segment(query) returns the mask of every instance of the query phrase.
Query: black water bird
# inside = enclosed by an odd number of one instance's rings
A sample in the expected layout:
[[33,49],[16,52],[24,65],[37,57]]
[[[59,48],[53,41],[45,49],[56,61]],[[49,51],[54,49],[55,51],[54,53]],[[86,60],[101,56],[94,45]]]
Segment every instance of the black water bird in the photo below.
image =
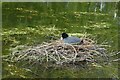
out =
[[78,43],[82,44],[83,42],[83,40],[77,37],[72,36],[68,37],[70,36],[66,33],[62,33],[62,38],[65,44],[66,43],[73,44]]

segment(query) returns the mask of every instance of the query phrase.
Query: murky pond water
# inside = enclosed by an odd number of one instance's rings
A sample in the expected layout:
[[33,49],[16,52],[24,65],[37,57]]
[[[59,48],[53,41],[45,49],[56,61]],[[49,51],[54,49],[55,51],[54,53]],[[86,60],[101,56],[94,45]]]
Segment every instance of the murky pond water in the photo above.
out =
[[[114,7],[117,3],[2,3],[3,31],[2,35],[3,39],[2,42],[3,48],[2,55],[7,55],[11,53],[11,49],[21,45],[35,45],[40,44],[43,42],[47,42],[51,40],[53,40],[60,39],[61,35],[62,32],[66,32],[70,35],[72,35],[80,37],[84,35],[96,41],[97,44],[101,44],[108,45],[111,47],[106,47],[107,51],[106,55],[111,55],[117,53],[118,51],[118,23],[117,19],[115,15],[116,8]],[[15,63],[11,63],[8,61],[4,61],[2,62],[3,66],[2,71],[3,78],[27,78],[31,77],[36,78],[36,77],[43,78],[55,78],[59,77],[66,78],[72,78],[70,77],[77,78],[118,78],[118,69],[117,62],[113,63],[109,62],[109,64],[99,63],[92,63],[88,65],[83,67],[79,66],[74,66],[64,67],[57,66],[53,68],[49,67],[47,68],[43,67],[40,65],[37,67],[31,69],[29,66],[24,67],[20,66],[24,64],[24,63],[19,64]],[[98,7],[102,5],[104,6],[102,7]],[[111,58],[109,59],[115,59],[113,58],[115,57]]]

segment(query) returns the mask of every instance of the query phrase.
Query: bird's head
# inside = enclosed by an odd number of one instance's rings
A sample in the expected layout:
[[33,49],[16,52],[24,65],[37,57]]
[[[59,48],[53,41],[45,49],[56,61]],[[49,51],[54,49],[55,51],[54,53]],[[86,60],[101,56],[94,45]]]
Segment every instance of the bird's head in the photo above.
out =
[[63,39],[68,37],[68,34],[66,33],[62,33],[62,37]]

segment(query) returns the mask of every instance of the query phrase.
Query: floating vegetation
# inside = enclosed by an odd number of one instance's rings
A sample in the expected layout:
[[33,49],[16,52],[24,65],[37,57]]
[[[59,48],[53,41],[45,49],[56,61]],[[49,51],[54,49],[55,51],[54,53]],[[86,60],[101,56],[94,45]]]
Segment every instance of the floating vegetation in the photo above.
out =
[[99,58],[105,58],[103,59],[107,60],[107,55],[105,53],[106,49],[102,47],[106,45],[99,45],[95,44],[93,40],[86,38],[85,38],[83,39],[84,43],[80,45],[81,44],[65,44],[60,40],[52,41],[49,43],[47,43],[45,42],[36,46],[31,46],[27,47],[22,50],[17,48],[13,50],[12,54],[10,55],[6,58],[5,59],[12,62],[26,62],[28,64],[33,64],[37,63],[41,64],[46,63],[50,63],[60,65],[69,64],[73,63],[71,64],[78,64],[78,65],[82,63],[80,62],[95,62],[99,60]]

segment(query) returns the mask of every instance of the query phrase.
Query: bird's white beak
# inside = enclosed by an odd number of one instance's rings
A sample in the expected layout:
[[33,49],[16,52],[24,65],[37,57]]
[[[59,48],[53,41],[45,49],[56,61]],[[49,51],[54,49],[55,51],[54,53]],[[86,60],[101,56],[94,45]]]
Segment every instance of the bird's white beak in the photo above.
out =
[[63,40],[62,36],[60,39],[61,40]]

